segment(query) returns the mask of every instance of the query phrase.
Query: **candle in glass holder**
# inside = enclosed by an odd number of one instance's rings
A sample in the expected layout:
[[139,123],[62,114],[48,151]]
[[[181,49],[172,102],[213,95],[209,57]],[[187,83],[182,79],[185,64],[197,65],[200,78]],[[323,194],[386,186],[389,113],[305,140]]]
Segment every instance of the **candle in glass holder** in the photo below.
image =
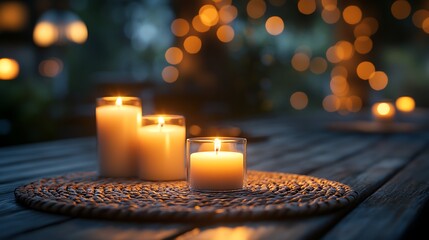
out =
[[[231,191],[243,189],[245,184],[246,172],[246,144],[247,140],[243,138],[192,138],[187,140],[188,182],[189,187],[193,190],[202,191]],[[223,151],[221,151],[223,143],[229,148]],[[206,148],[211,145],[212,146],[210,150]]]
[[393,104],[389,102],[377,102],[379,103],[375,103],[372,107],[372,112],[373,116],[377,121],[388,122],[392,121],[395,115],[395,108]]
[[142,112],[140,99],[135,97],[105,97],[97,99],[96,115],[97,135],[97,143],[99,162],[99,174],[108,177],[132,177],[137,175],[136,168],[137,131],[139,124],[139,120]]
[[184,180],[186,176],[185,163],[185,141],[186,137],[185,118],[179,115],[149,115],[145,116],[142,116],[142,122],[138,132],[139,138],[139,177],[144,180],[158,181],[177,180]]

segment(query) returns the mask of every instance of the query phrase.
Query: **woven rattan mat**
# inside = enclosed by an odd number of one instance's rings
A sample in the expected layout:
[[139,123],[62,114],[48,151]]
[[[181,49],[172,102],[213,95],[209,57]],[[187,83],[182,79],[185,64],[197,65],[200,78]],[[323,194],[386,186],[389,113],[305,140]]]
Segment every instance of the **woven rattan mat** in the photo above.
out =
[[83,217],[124,220],[194,221],[203,220],[249,220],[278,218],[298,216],[306,216],[334,210],[348,205],[357,198],[357,193],[348,186],[340,183],[324,179],[301,175],[269,172],[249,171],[247,179],[248,187],[241,191],[225,193],[206,193],[190,191],[187,186],[185,181],[161,182],[148,182],[135,179],[101,178],[93,172],[81,172],[53,178],[45,178],[20,187],[15,190],[15,198],[21,203],[29,207],[45,211]]

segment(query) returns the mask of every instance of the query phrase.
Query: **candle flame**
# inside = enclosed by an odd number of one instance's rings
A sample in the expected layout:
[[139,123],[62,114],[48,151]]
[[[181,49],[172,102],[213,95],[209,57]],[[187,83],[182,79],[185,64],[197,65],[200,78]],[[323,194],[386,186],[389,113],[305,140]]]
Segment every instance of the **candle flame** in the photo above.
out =
[[220,150],[221,148],[221,142],[217,137],[214,141],[214,149],[217,154]]
[[158,117],[158,125],[159,127],[163,127],[165,123],[165,121],[163,117]]
[[122,106],[122,98],[120,97],[118,97],[116,101],[116,106]]

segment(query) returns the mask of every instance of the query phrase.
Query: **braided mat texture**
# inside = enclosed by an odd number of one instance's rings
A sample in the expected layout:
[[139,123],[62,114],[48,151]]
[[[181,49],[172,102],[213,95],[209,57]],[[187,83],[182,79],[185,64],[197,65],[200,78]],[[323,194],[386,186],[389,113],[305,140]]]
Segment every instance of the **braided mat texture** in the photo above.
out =
[[81,172],[58,177],[42,179],[20,187],[15,190],[15,198],[21,203],[32,208],[50,212],[83,217],[124,220],[194,221],[203,220],[252,220],[304,216],[330,211],[348,205],[357,198],[357,193],[348,186],[340,183],[310,176],[270,172],[249,171],[247,178],[248,188],[241,191],[225,193],[206,193],[190,191],[185,181],[159,182],[148,182],[135,179],[101,178],[93,172]]

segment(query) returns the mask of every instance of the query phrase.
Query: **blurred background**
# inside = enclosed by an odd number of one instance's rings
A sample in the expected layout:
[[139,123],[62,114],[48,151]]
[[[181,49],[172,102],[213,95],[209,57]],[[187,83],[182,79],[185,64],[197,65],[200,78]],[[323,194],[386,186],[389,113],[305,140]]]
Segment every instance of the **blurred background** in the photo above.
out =
[[360,1],[314,0],[208,0],[204,1],[188,0],[63,0],[1,0],[0,8],[0,146],[74,137],[95,135],[95,99],[104,96],[139,96],[142,100],[144,113],[168,113],[185,115],[192,134],[199,135],[202,123],[258,116],[312,114],[322,112],[342,118],[366,115],[374,102],[384,99],[394,101],[403,96],[408,96],[398,108],[408,112],[414,101],[417,109],[423,110],[429,106],[429,0]]

